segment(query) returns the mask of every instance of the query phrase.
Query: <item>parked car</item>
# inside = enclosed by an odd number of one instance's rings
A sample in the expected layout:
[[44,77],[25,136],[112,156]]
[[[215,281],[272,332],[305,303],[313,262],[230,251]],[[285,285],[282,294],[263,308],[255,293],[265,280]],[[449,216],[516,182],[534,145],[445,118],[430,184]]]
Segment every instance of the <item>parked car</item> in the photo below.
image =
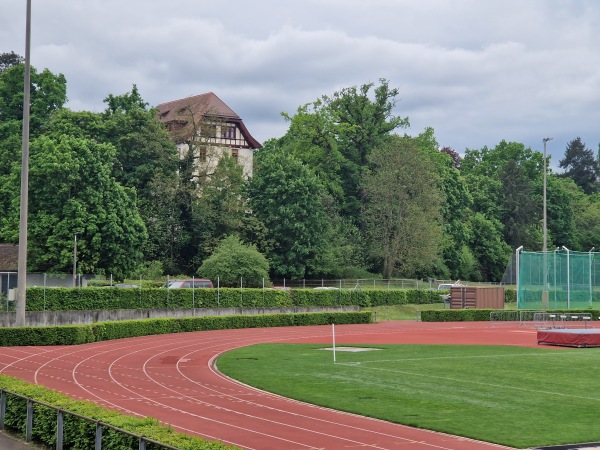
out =
[[205,279],[191,279],[187,280],[170,280],[162,287],[166,287],[170,289],[181,288],[213,288],[213,284],[211,280]]

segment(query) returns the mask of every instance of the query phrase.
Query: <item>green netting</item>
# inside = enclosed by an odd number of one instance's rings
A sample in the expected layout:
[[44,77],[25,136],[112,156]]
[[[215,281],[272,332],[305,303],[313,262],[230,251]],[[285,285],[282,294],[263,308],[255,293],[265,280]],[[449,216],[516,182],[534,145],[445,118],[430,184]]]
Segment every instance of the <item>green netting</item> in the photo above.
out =
[[[519,265],[517,287],[517,309],[541,310],[546,309],[556,310],[567,309],[577,309],[600,308],[600,258],[596,252],[579,252],[563,250],[549,252],[520,252],[518,259]],[[544,301],[544,291],[547,291],[547,302]]]

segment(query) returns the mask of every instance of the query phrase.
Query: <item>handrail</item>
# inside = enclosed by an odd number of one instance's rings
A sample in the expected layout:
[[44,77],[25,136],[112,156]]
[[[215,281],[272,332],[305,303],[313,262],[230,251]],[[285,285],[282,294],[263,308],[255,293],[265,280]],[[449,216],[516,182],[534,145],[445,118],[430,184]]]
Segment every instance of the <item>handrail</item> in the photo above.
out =
[[26,400],[27,406],[26,442],[31,442],[32,438],[33,408],[34,403],[56,411],[57,419],[57,441],[56,450],[63,450],[62,440],[64,423],[63,418],[65,414],[96,424],[96,437],[95,450],[102,450],[102,429],[106,428],[111,429],[117,432],[131,436],[135,438],[139,441],[139,450],[146,450],[146,444],[154,444],[168,450],[180,450],[179,448],[148,438],[107,423],[71,411],[65,410],[56,406],[1,388],[0,391],[0,430],[4,429],[5,416],[7,415],[6,404],[7,394]]

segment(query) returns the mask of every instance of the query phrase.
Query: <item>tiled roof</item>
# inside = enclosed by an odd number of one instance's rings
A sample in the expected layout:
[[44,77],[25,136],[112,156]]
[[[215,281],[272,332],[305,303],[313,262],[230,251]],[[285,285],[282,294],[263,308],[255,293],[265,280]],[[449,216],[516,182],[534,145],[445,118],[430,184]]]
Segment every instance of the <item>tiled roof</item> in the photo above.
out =
[[168,122],[176,120],[188,120],[191,112],[194,116],[201,117],[205,115],[231,119],[240,119],[238,115],[230,108],[217,96],[213,92],[194,96],[168,102],[157,105],[156,107],[158,111],[160,120],[164,122]]
[[0,243],[0,271],[16,271],[18,267],[18,245],[2,243]]
[[237,123],[250,148],[260,148],[261,144],[253,138],[245,126],[241,118],[214,93],[210,92],[208,93],[189,97],[160,104],[156,106],[159,120],[164,123],[174,125],[170,127],[171,133],[176,133],[178,139],[188,139],[192,132],[192,128],[190,122],[191,118],[198,124],[205,117],[212,117],[229,122]]

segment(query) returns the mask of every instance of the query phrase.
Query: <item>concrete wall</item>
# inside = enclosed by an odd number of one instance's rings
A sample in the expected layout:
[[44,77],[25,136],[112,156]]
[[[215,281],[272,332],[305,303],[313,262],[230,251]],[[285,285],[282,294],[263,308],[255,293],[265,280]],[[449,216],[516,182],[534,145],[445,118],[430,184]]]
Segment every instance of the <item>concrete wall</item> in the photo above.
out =
[[[236,308],[154,309],[116,310],[57,311],[26,311],[26,322],[27,326],[83,325],[98,322],[147,319],[156,318],[190,317],[199,316],[219,316],[291,313],[322,312],[352,312],[361,310],[359,306],[344,306],[340,307],[300,307],[278,308]],[[16,312],[0,312],[0,327],[10,327],[15,325]]]

